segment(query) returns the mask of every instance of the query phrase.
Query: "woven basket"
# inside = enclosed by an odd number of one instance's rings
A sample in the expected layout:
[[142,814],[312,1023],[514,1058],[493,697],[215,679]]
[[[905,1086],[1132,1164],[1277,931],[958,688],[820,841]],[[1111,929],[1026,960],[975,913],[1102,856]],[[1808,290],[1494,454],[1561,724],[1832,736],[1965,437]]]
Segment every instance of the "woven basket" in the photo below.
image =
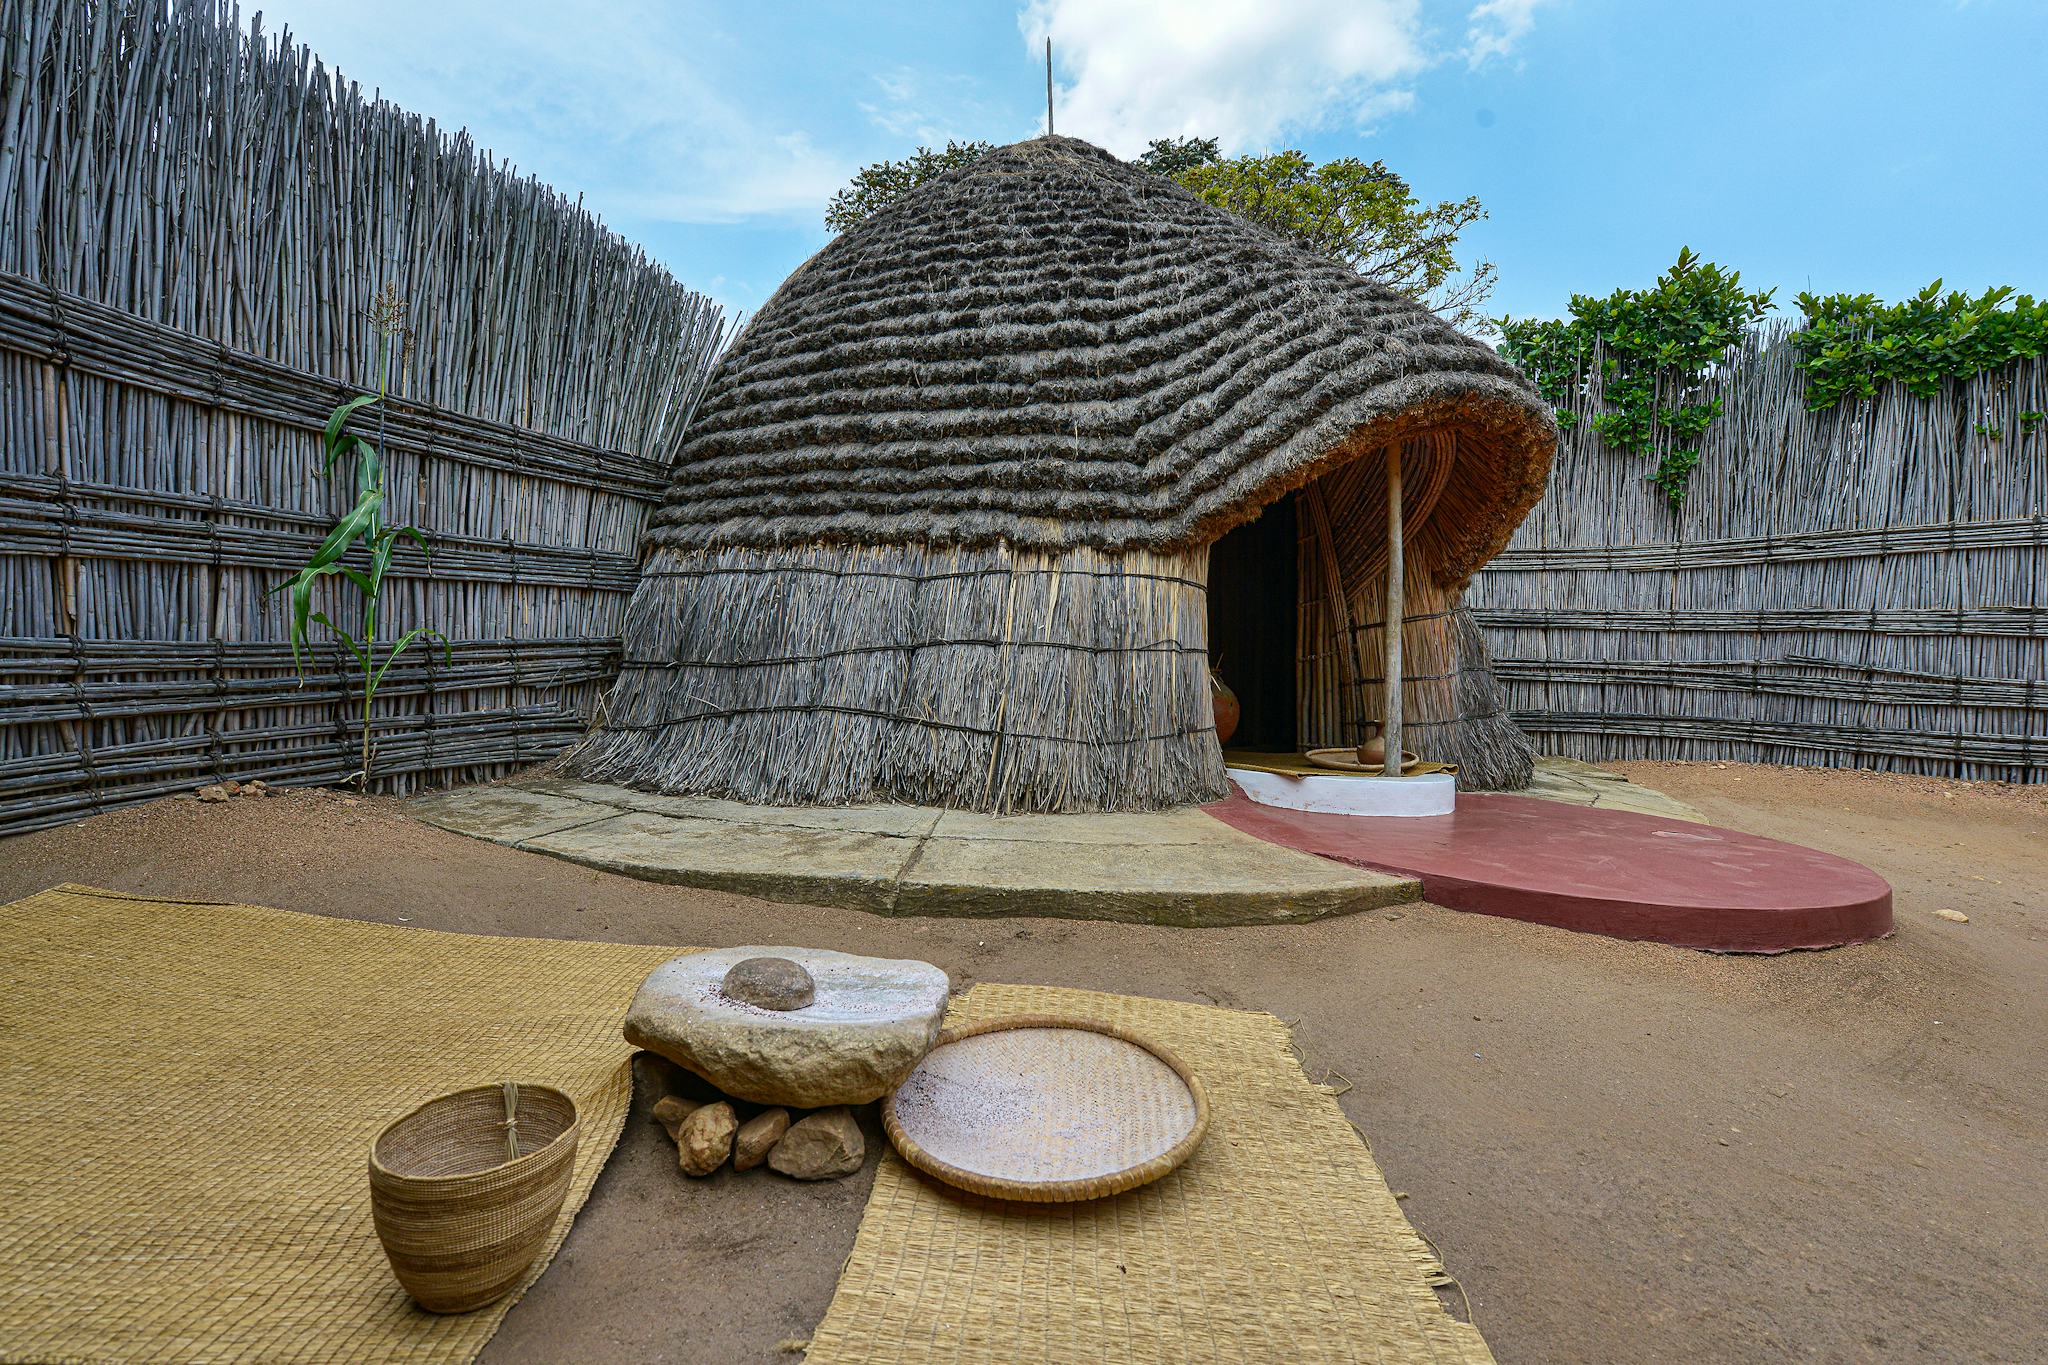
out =
[[374,1225],[396,1276],[421,1307],[439,1313],[460,1313],[483,1307],[516,1288],[545,1242],[568,1192],[581,1125],[574,1102],[559,1089],[506,1083],[463,1090],[435,1098],[389,1125],[373,1144],[368,1167]]
[[[1210,1114],[1206,1091],[1198,1076],[1162,1045],[1105,1021],[1054,1015],[1014,1015],[956,1028],[943,1033],[919,1070],[952,1045],[991,1033],[1012,1033],[1022,1051],[1009,1059],[1016,1070],[956,1081],[958,1099],[974,1106],[983,1098],[973,1091],[1008,1092],[989,1113],[1022,1102],[1029,1110],[1052,1114],[1069,1110],[1077,1098],[1091,1095],[1121,1112],[1118,1138],[1129,1144],[1122,1154],[1091,1152],[1108,1166],[1085,1173],[1061,1168],[1076,1145],[1053,1139],[1033,1151],[1001,1150],[994,1144],[964,1161],[949,1160],[919,1141],[920,1122],[898,1110],[918,1080],[916,1073],[883,1102],[884,1128],[900,1155],[913,1167],[949,1184],[983,1196],[1035,1203],[1080,1201],[1107,1197],[1157,1180],[1187,1161],[1206,1135]],[[1060,1032],[1095,1034],[1127,1044],[1138,1054],[1149,1054],[1158,1074],[1141,1080],[1123,1068],[1068,1058],[1052,1088],[1020,1094],[1016,1089],[1035,1054],[1046,1055],[1038,1040]]]

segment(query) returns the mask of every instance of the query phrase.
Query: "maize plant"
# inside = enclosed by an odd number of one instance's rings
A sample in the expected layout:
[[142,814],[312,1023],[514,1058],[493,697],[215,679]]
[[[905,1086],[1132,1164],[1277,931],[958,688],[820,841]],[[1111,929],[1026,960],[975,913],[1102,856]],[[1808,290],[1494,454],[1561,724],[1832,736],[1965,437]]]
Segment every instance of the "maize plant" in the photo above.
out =
[[[373,763],[372,709],[377,690],[391,664],[423,636],[439,640],[446,656],[453,653],[444,634],[425,625],[405,631],[379,658],[378,626],[384,583],[400,538],[411,539],[425,555],[430,550],[425,536],[414,526],[389,526],[382,515],[386,497],[384,464],[380,449],[348,426],[363,409],[381,403],[387,395],[394,349],[406,334],[403,303],[389,290],[380,295],[375,313],[380,336],[378,393],[360,395],[334,408],[325,428],[322,473],[330,476],[343,458],[354,457],[356,500],[303,568],[270,591],[289,593],[289,628],[294,661],[303,685],[309,623],[320,623],[346,645],[361,667],[361,766],[353,776],[367,791]],[[361,598],[361,634],[353,634],[323,611],[313,609],[314,589],[321,579],[337,575],[354,588]],[[358,547],[363,553],[357,565],[344,561]]]

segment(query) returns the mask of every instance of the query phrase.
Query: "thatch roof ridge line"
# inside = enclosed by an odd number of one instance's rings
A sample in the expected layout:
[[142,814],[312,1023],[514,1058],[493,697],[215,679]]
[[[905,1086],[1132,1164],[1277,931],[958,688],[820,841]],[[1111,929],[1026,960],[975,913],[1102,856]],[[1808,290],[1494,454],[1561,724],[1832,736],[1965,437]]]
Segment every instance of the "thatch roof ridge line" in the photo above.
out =
[[[1091,545],[1114,552],[1142,549],[1166,554],[1211,540],[1253,516],[1268,502],[1362,453],[1350,437],[1372,448],[1424,431],[1450,417],[1442,408],[1485,395],[1449,395],[1418,389],[1380,396],[1378,413],[1354,400],[1293,433],[1265,459],[1240,468],[1216,466],[1217,480],[1193,491],[1170,489],[1106,500],[1097,488],[1057,486],[992,491],[981,482],[970,482],[961,491],[924,489],[927,511],[918,541],[976,546],[1012,539],[1011,517],[1035,516],[1059,531],[1041,530],[1031,542],[1043,546]],[[728,509],[747,506],[747,499],[712,499],[695,507],[696,515],[719,522],[722,534],[709,543],[749,544],[765,525],[782,526],[805,541],[850,544],[897,540],[888,511],[894,499],[857,485],[832,492],[829,514],[780,509],[772,518],[722,516]],[[1474,554],[1481,563],[1507,541],[1513,521],[1438,530],[1464,549],[1443,570],[1451,578],[1468,576],[1458,566]],[[1519,502],[1540,495],[1543,478],[1518,475],[1513,459],[1502,459],[1476,431],[1466,442],[1465,462],[1509,476],[1505,492]],[[1180,540],[1167,542],[1159,535],[1171,512],[1188,524]],[[1319,458],[1301,459],[1302,450],[1320,450]],[[812,504],[812,498],[797,497],[792,504]]]
[[[1233,354],[1215,358],[1218,384],[1205,401],[1195,395],[1162,403],[1159,412],[1136,428],[1120,448],[1071,455],[1108,475],[1116,465],[1128,466],[1128,474],[1146,485],[1166,478],[1175,444],[1191,450],[1217,449],[1252,433],[1238,422],[1254,420],[1258,414],[1237,409],[1234,390],[1262,387],[1311,402],[1314,384],[1330,385],[1329,369],[1316,378],[1316,356],[1328,356],[1308,338],[1297,338],[1284,347],[1276,347],[1248,362]],[[734,463],[746,456],[719,454],[719,442],[706,440],[693,487],[700,494],[729,479],[773,467],[757,461],[751,467]],[[828,429],[805,421],[769,421],[752,430],[776,444],[806,442],[823,452],[838,446],[852,454],[856,445],[836,441]],[[893,455],[899,441],[887,439],[865,443],[864,469],[931,469],[943,465],[927,449],[923,458],[898,465]],[[982,452],[997,453],[1041,438],[1038,431],[1007,432],[985,426],[980,434],[950,436],[932,432],[932,440],[974,439]],[[1064,420],[1103,410],[1108,404],[1068,400],[1057,409]],[[988,461],[981,459],[974,468],[985,471]]]
[[[844,320],[811,333],[806,347],[783,356],[763,355],[756,361],[747,389],[735,390],[728,405],[788,381],[827,372],[851,375],[866,384],[869,371],[910,364],[936,365],[1020,364],[1016,357],[944,353],[940,346],[986,347],[991,336],[1005,326],[1024,326],[1033,319],[1010,317],[991,323],[986,316],[990,307],[958,309],[959,313],[976,317],[974,324],[953,326],[951,310],[939,320],[943,330],[921,336],[909,329]],[[1141,334],[1112,326],[1138,298],[1118,300],[1125,306],[1106,321],[1091,320],[1086,302],[1064,310],[1045,305],[1041,341],[1055,342],[1071,331],[1077,343],[1066,348],[1075,369],[1100,361],[1123,361],[1157,352],[1159,359],[1180,349],[1201,325],[1246,321],[1265,308],[1279,306],[1292,291],[1270,283],[1239,291],[1214,290],[1192,295],[1183,292],[1146,310],[1154,328]],[[843,348],[863,343],[897,346],[922,343],[933,353],[924,355],[897,350],[852,369],[839,360]],[[1113,338],[1079,344],[1084,335],[1107,328],[1122,333]],[[1390,336],[1424,338],[1426,329],[1411,328],[1394,331]],[[1204,344],[1227,342],[1226,334],[1203,338]],[[1513,373],[1507,361],[1494,357],[1501,373]],[[1220,298],[1222,313],[1202,305]],[[1376,346],[1386,339],[1373,333],[1367,339]]]
[[941,176],[851,229],[811,259],[754,318],[701,408],[649,537],[656,546],[785,545],[807,539],[1181,549],[1248,517],[1372,435],[1399,437],[1423,411],[1473,433],[1468,474],[1490,482],[1484,533],[1450,537],[1468,552],[1505,538],[1546,469],[1555,434],[1548,408],[1510,364],[1395,292],[1204,203],[1181,187],[1071,139],[1033,139]]
[[[1180,287],[1224,267],[1261,265],[1249,243],[1229,252],[1203,248],[1203,239],[1192,234],[1183,242],[1177,241],[1154,251],[1124,253],[1115,269],[1105,267],[1098,273],[1070,270],[1058,283],[1097,286],[1097,298],[1123,297],[1126,288],[1158,277],[1161,289]],[[922,258],[836,282],[839,287],[791,306],[790,321],[809,324],[815,317],[850,317],[857,321],[903,313],[913,297],[904,292],[906,285],[929,284],[934,270],[953,263]],[[1042,285],[1049,271],[1020,264],[979,262],[973,280],[949,282],[951,290],[980,290],[981,297],[969,296],[962,308],[986,307],[1006,299],[1001,290],[1019,283]],[[1413,300],[1373,279],[1359,275],[1325,258],[1315,257],[1309,262],[1329,278],[1313,282],[1316,293],[1352,292],[1383,304],[1412,306]],[[973,248],[961,244],[953,248],[961,263],[973,262]]]

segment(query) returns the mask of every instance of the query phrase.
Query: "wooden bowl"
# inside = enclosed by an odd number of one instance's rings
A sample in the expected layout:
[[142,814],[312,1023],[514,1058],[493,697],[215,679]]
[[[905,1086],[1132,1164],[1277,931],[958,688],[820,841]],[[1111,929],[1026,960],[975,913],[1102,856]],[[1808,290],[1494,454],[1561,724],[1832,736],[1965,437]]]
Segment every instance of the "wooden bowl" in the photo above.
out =
[[[1355,747],[1333,747],[1309,750],[1306,755],[1308,761],[1317,766],[1333,770],[1370,775],[1384,775],[1384,764],[1364,764],[1359,762]],[[1401,773],[1406,774],[1419,767],[1419,760],[1413,752],[1403,749]]]

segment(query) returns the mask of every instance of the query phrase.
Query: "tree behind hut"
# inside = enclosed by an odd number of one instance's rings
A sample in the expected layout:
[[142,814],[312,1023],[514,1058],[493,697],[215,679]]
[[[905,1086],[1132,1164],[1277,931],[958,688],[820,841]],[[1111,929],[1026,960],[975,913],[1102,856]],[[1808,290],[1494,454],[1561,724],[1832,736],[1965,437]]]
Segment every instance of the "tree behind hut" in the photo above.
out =
[[1487,216],[1477,196],[1430,205],[1418,199],[1405,179],[1382,163],[1344,157],[1317,165],[1298,150],[1265,155],[1250,155],[1191,165],[1173,177],[1204,200],[1340,262],[1421,302],[1453,325],[1468,331],[1486,331],[1491,324],[1481,311],[1495,284],[1496,268],[1486,260],[1462,268],[1455,252],[1461,230]]
[[[1477,197],[1427,204],[1416,198],[1406,180],[1379,160],[1369,164],[1347,156],[1318,165],[1298,151],[1224,158],[1216,138],[1177,137],[1153,140],[1134,163],[1183,185],[1205,201],[1370,276],[1417,300],[1460,329],[1490,335],[1494,324],[1482,311],[1496,281],[1496,267],[1483,260],[1466,269],[1457,259],[1456,244],[1462,229],[1488,216]],[[832,198],[824,218],[835,233],[849,229],[939,175],[977,161],[996,148],[990,143],[949,141],[942,152],[921,146],[908,158],[870,164]]]
[[845,231],[908,194],[912,190],[943,173],[975,162],[996,148],[986,141],[957,142],[950,139],[942,152],[919,146],[911,156],[897,161],[880,161],[863,168],[847,186],[832,195],[825,216],[826,226],[836,233]]

